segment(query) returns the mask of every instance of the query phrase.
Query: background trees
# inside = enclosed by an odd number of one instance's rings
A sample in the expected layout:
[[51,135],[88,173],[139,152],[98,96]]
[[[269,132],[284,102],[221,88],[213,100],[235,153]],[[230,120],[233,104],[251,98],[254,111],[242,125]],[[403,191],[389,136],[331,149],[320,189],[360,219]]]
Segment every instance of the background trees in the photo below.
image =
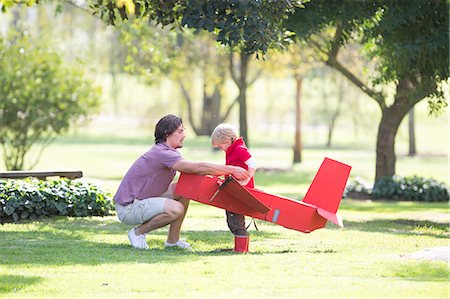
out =
[[[307,4],[305,9],[298,9],[286,24],[294,30],[300,38],[315,46],[323,61],[340,72],[374,100],[381,109],[382,115],[378,128],[376,152],[376,178],[395,175],[395,137],[400,124],[405,115],[421,100],[428,98],[430,111],[434,113],[447,105],[441,85],[448,77],[449,58],[448,53],[448,1],[423,1],[412,4],[408,1],[328,1],[316,0]],[[367,66],[370,62],[373,66],[369,75],[363,78],[350,70],[348,65],[341,63],[339,56],[345,45],[353,42],[360,43],[363,47],[363,53]]]
[[0,142],[6,167],[9,170],[19,170],[25,168],[32,168],[39,158],[40,153],[34,161],[26,166],[25,157],[33,146],[43,149],[55,136],[65,131],[75,122],[95,111],[99,103],[99,91],[93,87],[91,82],[84,78],[84,72],[79,68],[71,68],[64,66],[63,62],[58,53],[49,49],[48,44],[42,44],[36,40],[32,41],[25,33],[16,33],[4,38],[0,37],[0,63],[1,67],[0,78]]
[[272,1],[268,0],[256,1],[246,1],[224,0],[200,1],[191,0],[183,1],[178,0],[160,1],[151,1],[147,0],[139,1],[126,0],[118,1],[116,6],[112,1],[106,0],[90,0],[92,11],[110,24],[115,24],[129,18],[137,18],[154,21],[158,24],[205,30],[213,34],[218,42],[233,49],[241,49],[245,54],[260,53],[266,53],[269,48],[279,46],[284,42],[285,33],[282,22],[287,17],[287,13],[292,12],[295,7],[302,4],[298,1]]
[[[244,63],[237,64],[245,67],[246,56],[255,65],[266,64],[272,54],[266,54],[266,60],[255,60],[255,56],[248,56],[252,52],[260,54],[272,47],[276,48],[282,45],[286,36],[283,26],[293,29],[309,47],[315,47],[315,56],[344,75],[379,107],[382,114],[378,136],[376,177],[395,174],[395,137],[405,111],[424,98],[431,99],[431,108],[435,111],[447,103],[438,85],[448,77],[448,35],[446,14],[442,13],[445,1],[423,1],[417,6],[404,1],[312,1],[303,9],[298,9],[293,17],[289,15],[297,1],[209,1],[204,3],[193,1],[157,1],[65,1],[61,3],[79,4],[90,13],[94,13],[117,26],[112,28],[111,42],[116,54],[113,62],[122,65],[126,62],[125,54],[136,59],[136,65],[141,67],[145,75],[149,74],[159,78],[175,68],[177,75],[171,74],[171,81],[183,79],[180,89],[186,91],[172,95],[183,98],[185,102],[176,107],[183,113],[189,106],[193,107],[191,123],[198,134],[205,134],[215,121],[221,121],[235,101],[222,101],[228,89],[226,83],[228,74],[222,74],[224,65],[223,53],[213,52],[214,46],[209,40],[202,44],[197,39],[199,32],[209,32],[208,36],[235,52],[234,62],[239,61],[236,57],[244,57]],[[294,119],[294,107],[276,93],[265,111],[271,115],[266,117],[282,123],[288,118]],[[149,30],[150,34],[136,35],[128,46],[118,48],[117,39],[122,32],[120,25],[132,27],[136,25],[141,20],[141,26]],[[167,36],[151,34],[155,23],[184,29],[185,33],[171,33]],[[322,126],[325,119],[310,114],[320,114],[310,111],[312,105],[322,105],[318,100],[313,103],[306,103],[305,122],[311,123],[311,118],[315,116],[314,127]],[[193,77],[202,78],[203,91],[200,96],[193,94],[189,85],[194,82],[187,74],[192,75],[194,65],[196,72]],[[356,119],[364,113],[364,121],[378,113],[367,115],[370,103],[363,103],[364,108],[353,113],[341,108],[340,112],[353,114],[349,117]],[[248,105],[253,107],[241,115],[250,114],[253,122],[258,112],[251,96]],[[323,76],[322,72],[303,73],[309,84],[312,77]],[[337,93],[325,91],[321,94],[334,101]],[[183,54],[185,63],[181,69],[182,64],[170,65]],[[268,95],[275,87],[274,83],[263,86]],[[311,86],[304,85],[303,91],[306,95],[311,94]],[[119,72],[140,73],[136,70],[115,69]],[[126,86],[127,97],[131,97],[132,87]],[[271,73],[263,71],[263,75],[268,79]],[[223,69],[216,68],[219,64],[213,61],[220,61]],[[314,89],[326,88],[319,83]],[[196,33],[188,32],[187,27],[194,29]],[[289,22],[282,24],[282,20],[287,18]],[[242,127],[246,128],[245,121],[241,121]],[[156,101],[149,96],[147,101]],[[178,52],[174,56],[168,51]],[[303,61],[292,64],[303,65]],[[280,118],[281,110],[286,112]],[[279,69],[286,64],[278,64]],[[42,0],[38,3],[50,2]]]

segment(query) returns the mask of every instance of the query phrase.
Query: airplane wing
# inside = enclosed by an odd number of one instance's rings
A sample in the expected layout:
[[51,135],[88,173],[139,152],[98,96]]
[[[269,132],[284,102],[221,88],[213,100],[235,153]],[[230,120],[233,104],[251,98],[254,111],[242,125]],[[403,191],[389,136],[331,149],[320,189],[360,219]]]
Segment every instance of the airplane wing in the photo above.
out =
[[180,177],[175,191],[177,195],[233,212],[281,225],[288,228],[308,233],[325,226],[328,220],[339,226],[343,226],[342,219],[336,214],[350,171],[351,167],[335,160],[325,158],[316,175],[303,201],[298,201],[278,195],[267,193],[261,190],[243,187],[231,177],[224,181],[216,177],[182,173]]
[[236,200],[241,202],[248,207],[249,211],[253,210],[265,214],[272,209],[259,200],[251,193],[247,189],[241,185],[232,177],[228,176],[226,180],[220,185],[215,193],[209,202],[213,201],[221,191],[226,193],[228,195],[223,195],[232,200]]

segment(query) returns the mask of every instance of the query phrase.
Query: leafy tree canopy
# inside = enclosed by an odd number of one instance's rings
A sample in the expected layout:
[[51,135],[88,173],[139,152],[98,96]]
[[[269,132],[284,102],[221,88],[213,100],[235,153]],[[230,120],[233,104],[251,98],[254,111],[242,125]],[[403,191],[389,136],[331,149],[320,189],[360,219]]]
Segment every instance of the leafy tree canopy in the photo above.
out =
[[[270,47],[280,47],[285,41],[286,33],[283,27],[283,21],[289,14],[293,12],[295,7],[302,7],[302,3],[310,0],[211,0],[207,1],[195,0],[172,0],[162,1],[140,0],[86,0],[85,2],[93,13],[99,16],[109,24],[114,25],[127,19],[140,18],[155,22],[164,26],[169,25],[192,28],[198,30],[202,29],[214,34],[218,42],[233,49],[238,48],[246,54],[259,53],[266,53]],[[3,0],[2,11],[18,3],[32,5],[47,0]],[[78,6],[80,1],[67,1]]]
[[282,45],[285,34],[282,22],[296,6],[301,6],[302,1],[250,0],[212,0],[208,1],[190,0],[173,0],[165,1],[129,0],[117,1],[117,5],[112,5],[110,0],[94,0],[91,6],[94,12],[111,24],[133,17],[152,20],[163,25],[173,24],[179,27],[184,27],[207,30],[215,35],[217,41],[232,48],[238,48],[248,54],[257,52],[266,53],[269,47],[276,47]]
[[441,88],[436,85],[447,80],[449,72],[449,34],[448,1],[444,0],[437,1],[433,0],[412,2],[405,0],[380,0],[376,1],[358,0],[315,0],[305,5],[305,9],[297,9],[294,15],[287,20],[286,26],[295,32],[300,39],[311,41],[311,36],[322,32],[327,28],[337,28],[340,32],[334,35],[334,39],[327,39],[326,48],[333,55],[333,46],[337,52],[339,46],[345,45],[350,39],[355,39],[364,45],[365,53],[370,60],[375,61],[376,68],[371,81],[375,85],[381,85],[389,83],[398,83],[401,78],[410,78],[415,86],[421,86],[411,98],[431,96],[435,98],[430,102],[430,111],[435,112],[447,105]]

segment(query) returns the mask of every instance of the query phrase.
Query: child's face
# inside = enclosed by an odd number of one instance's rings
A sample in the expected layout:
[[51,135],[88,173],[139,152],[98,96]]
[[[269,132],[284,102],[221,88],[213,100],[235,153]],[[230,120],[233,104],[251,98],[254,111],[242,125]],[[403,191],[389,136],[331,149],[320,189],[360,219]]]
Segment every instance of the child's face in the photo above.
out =
[[230,146],[232,143],[231,138],[229,138],[223,142],[215,142],[213,145],[213,147],[220,149],[224,151],[228,151],[227,150]]

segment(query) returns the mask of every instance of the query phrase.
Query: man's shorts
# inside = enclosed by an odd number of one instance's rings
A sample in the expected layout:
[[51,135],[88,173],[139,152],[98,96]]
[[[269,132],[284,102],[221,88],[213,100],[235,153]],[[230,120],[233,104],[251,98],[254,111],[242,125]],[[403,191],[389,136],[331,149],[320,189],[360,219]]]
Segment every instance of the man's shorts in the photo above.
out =
[[158,197],[152,197],[140,200],[136,199],[131,204],[124,206],[116,204],[116,210],[119,220],[123,223],[131,225],[139,225],[143,223],[148,221],[154,217],[164,212],[164,205],[167,199],[173,199],[173,190],[175,186],[174,184],[171,184],[166,192]]

